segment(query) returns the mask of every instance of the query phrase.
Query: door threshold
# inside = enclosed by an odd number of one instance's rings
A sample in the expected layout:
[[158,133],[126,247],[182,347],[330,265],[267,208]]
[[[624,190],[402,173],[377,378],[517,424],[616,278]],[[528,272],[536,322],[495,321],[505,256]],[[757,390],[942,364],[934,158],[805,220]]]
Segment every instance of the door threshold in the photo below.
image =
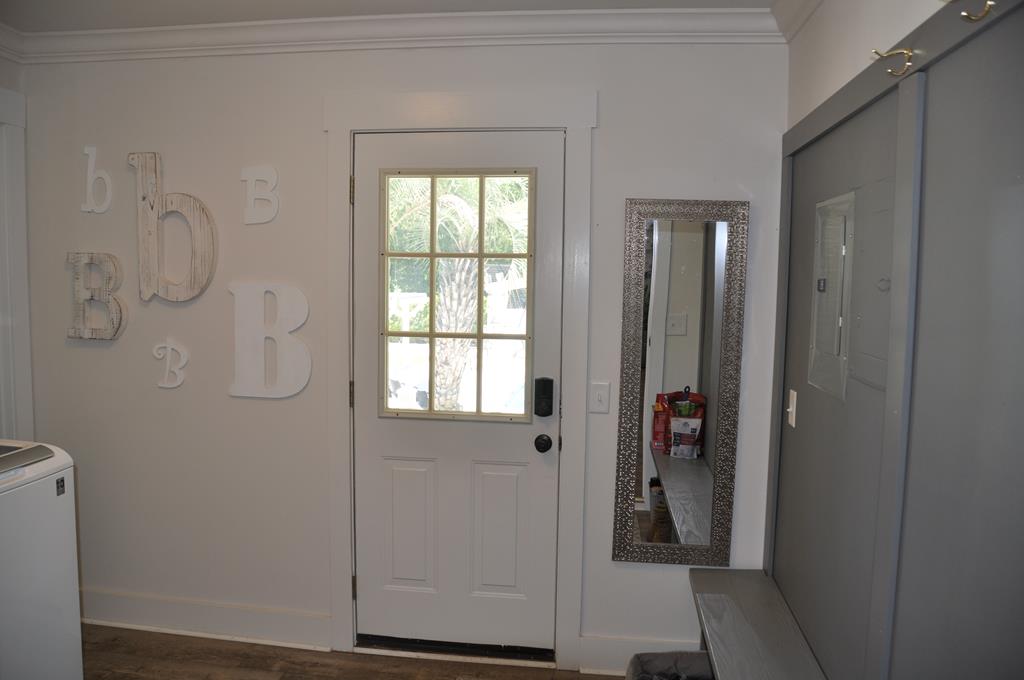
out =
[[555,658],[553,650],[539,648],[447,642],[358,634],[353,652],[365,654],[464,662],[485,664],[543,668],[555,668]]

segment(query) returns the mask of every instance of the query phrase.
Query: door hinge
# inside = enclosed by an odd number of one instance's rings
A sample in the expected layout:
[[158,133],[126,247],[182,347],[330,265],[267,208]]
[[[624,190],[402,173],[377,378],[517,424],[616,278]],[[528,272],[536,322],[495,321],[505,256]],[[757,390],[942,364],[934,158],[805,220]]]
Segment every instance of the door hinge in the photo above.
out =
[[351,592],[352,590],[352,599],[355,600],[357,599],[357,578],[355,574],[353,574],[352,577]]
[[355,180],[354,175],[350,175],[349,190],[350,192],[349,197],[351,206],[354,205]]
[[562,439],[561,435],[559,435],[558,440],[558,451],[561,451],[562,449]]
[[349,402],[350,408],[354,408],[354,381],[350,380],[349,383]]

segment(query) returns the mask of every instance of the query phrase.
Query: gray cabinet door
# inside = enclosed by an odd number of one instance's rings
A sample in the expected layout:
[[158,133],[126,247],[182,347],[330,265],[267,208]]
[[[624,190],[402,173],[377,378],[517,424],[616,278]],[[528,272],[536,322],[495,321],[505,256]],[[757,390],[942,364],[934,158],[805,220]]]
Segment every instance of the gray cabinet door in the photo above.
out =
[[[784,388],[797,391],[796,426],[782,425],[773,575],[829,680],[863,680],[869,625],[888,349],[890,305],[888,282],[891,276],[894,195],[896,164],[897,92],[890,93],[793,157],[788,314]],[[829,212],[846,196],[853,199],[844,243],[842,222],[827,222],[839,213]],[[832,362],[816,362],[811,352],[813,343],[820,356],[843,357]]]
[[927,73],[917,323],[908,462],[891,676],[894,680],[1024,677],[1024,438],[1020,424],[1024,416],[1024,117],[1024,10],[1020,9],[931,67]]

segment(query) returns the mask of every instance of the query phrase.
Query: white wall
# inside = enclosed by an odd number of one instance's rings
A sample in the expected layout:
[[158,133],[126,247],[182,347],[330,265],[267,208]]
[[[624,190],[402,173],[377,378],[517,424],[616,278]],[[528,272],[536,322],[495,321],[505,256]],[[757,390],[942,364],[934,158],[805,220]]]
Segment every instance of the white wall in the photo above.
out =
[[[623,204],[624,197],[729,198],[751,200],[748,276],[733,535],[733,567],[759,568],[762,564],[772,346],[757,340],[774,331],[774,300],[778,235],[781,140],[776,133],[784,128],[786,78],[776,71],[776,60],[785,61],[785,49],[705,46],[682,49],[663,76],[652,70],[642,82],[625,70],[621,96],[601,95],[600,129],[595,131],[593,204],[595,221],[592,260],[591,374],[593,379],[617,378],[619,361]],[[621,638],[647,638],[697,642],[700,635],[685,567],[610,562],[613,498],[609,491],[614,475],[617,417],[614,411],[607,416],[590,417],[585,546],[584,650],[613,666],[632,645]],[[715,70],[702,73],[699,64],[715,64]],[[645,105],[661,101],[668,106]]]
[[[328,414],[325,382],[328,267],[326,209],[328,191],[321,93],[325,90],[531,90],[570,85],[599,92],[599,127],[593,134],[591,376],[615,384],[618,375],[625,197],[748,199],[752,212],[733,552],[735,567],[759,567],[762,553],[772,348],[754,339],[773,336],[781,144],[785,124],[786,48],[781,45],[616,46],[450,48],[28,66],[30,109],[28,160],[33,340],[38,438],[67,447],[79,465],[81,559],[86,616],[319,645],[329,640],[330,588],[328,531],[330,490],[327,440]],[[617,413],[591,416],[588,425],[582,627],[584,667],[615,671],[636,651],[696,646],[699,634],[685,567],[613,563],[610,558]],[[165,191],[193,192],[209,206],[220,228],[220,257],[213,285],[195,302],[179,305],[138,300],[133,175],[124,159],[129,151],[159,151],[163,154]],[[229,399],[233,353],[231,281],[258,278],[297,283],[312,305],[309,321],[299,333],[313,353],[314,376],[305,391],[291,400]],[[109,251],[121,257],[129,325],[114,343],[68,342],[70,283],[64,255],[72,249]],[[272,161],[280,172],[281,213],[274,224],[242,227],[241,166]],[[114,202],[106,215],[81,214],[86,144],[93,144],[115,184]],[[162,367],[150,354],[154,344],[171,334],[192,351],[185,384],[177,390],[159,390]]]
[[789,125],[795,124],[869,65],[873,62],[872,48],[883,52],[902,45],[895,44],[945,5],[938,0],[823,0],[790,43],[789,58]]

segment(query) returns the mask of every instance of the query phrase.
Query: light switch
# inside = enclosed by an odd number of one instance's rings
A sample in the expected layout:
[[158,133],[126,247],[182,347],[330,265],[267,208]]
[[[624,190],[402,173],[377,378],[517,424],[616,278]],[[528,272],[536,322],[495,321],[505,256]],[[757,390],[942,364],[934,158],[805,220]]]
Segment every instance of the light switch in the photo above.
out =
[[791,388],[788,393],[788,405],[786,410],[787,416],[788,425],[794,428],[796,427],[796,418],[797,392]]
[[687,336],[688,316],[686,312],[677,314],[668,314],[666,320],[666,336]]
[[590,382],[589,407],[589,412],[594,413],[609,413],[610,405],[610,382]]

